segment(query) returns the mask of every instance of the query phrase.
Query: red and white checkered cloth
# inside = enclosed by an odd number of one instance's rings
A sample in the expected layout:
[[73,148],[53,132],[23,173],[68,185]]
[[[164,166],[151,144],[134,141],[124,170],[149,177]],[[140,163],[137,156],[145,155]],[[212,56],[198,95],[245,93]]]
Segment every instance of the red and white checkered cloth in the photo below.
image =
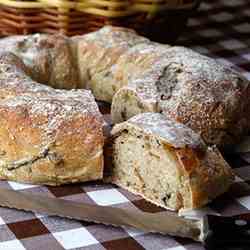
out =
[[[19,211],[0,207],[0,250],[57,250],[61,249],[116,250],[197,250],[203,250],[202,245],[189,240],[156,234],[146,233],[126,228],[117,228],[86,222],[82,222]],[[177,43],[194,49],[199,52],[216,58],[221,62],[237,68],[250,80],[250,0],[226,0],[214,1],[210,0],[202,4],[199,12],[195,17],[190,19],[188,30]],[[113,206],[136,210],[141,210],[153,213],[163,210],[132,194],[114,186],[100,183],[89,183],[58,187],[51,187],[27,185],[1,181],[0,188],[7,188],[65,199],[108,206]],[[233,215],[248,212],[250,208],[250,192],[248,186],[250,182],[250,152],[239,155],[231,155],[228,160],[238,176],[230,192],[224,195],[204,209],[224,215]]]

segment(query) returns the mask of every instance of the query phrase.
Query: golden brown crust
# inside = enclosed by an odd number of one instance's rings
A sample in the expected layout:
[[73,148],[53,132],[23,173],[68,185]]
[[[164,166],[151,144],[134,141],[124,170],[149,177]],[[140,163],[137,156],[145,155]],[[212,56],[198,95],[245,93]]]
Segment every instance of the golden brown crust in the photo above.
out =
[[132,30],[118,27],[106,26],[98,31],[82,36],[73,37],[72,42],[73,51],[77,59],[80,77],[80,83],[78,87],[83,88],[91,89],[96,99],[111,103],[113,96],[117,90],[126,84],[120,76],[116,76],[116,66],[120,57],[133,46],[145,42],[149,42],[149,40],[143,37],[139,36]]
[[4,54],[0,56],[0,95],[1,99],[0,104],[0,129],[1,133],[0,140],[0,178],[22,182],[55,185],[60,185],[66,183],[77,182],[101,179],[103,174],[103,148],[104,140],[102,128],[103,126],[103,118],[99,111],[96,103],[90,91],[84,90],[61,90],[55,89],[45,86],[33,81],[27,74],[29,72],[19,58],[12,54]]
[[[1,139],[0,143],[1,149],[1,162],[0,167],[1,179],[15,180],[20,182],[40,184],[57,185],[68,183],[78,182],[101,179],[103,171],[102,140],[102,131],[98,128],[98,124],[92,117],[78,118],[73,119],[69,122],[65,121],[58,127],[57,131],[50,132],[50,134],[45,133],[39,126],[47,126],[48,120],[43,116],[36,117],[35,119],[25,112],[18,109],[19,113],[10,111],[5,107],[4,112],[2,108],[0,110],[3,115],[0,120],[2,125],[1,130]],[[19,124],[18,128],[15,124]]]
[[197,208],[201,207],[220,195],[227,191],[232,183],[233,179],[233,172],[222,157],[218,150],[214,147],[209,147],[203,152],[188,148],[176,149],[176,155],[181,167],[180,171],[183,172],[183,176],[189,181],[189,189],[191,193],[191,200],[183,199],[184,203],[184,208]]
[[249,130],[249,125],[250,113],[248,108],[250,97],[250,86],[248,81],[238,73],[218,63],[214,60],[199,54],[189,49],[181,47],[172,47],[169,50],[165,72],[157,83],[159,93],[158,100],[158,105],[159,111],[164,113],[167,116],[180,122],[185,124],[201,135],[207,144],[213,145],[215,144],[222,148],[232,145],[238,141],[243,134],[247,134]]
[[0,52],[11,52],[18,56],[25,64],[30,69],[31,77],[35,80],[46,85],[49,85],[56,88],[64,88],[69,89],[76,88],[79,81],[78,76],[78,72],[77,65],[75,59],[72,54],[71,49],[71,40],[64,36],[60,35],[56,35],[34,34],[36,35],[22,36],[18,36],[6,38],[0,40]]

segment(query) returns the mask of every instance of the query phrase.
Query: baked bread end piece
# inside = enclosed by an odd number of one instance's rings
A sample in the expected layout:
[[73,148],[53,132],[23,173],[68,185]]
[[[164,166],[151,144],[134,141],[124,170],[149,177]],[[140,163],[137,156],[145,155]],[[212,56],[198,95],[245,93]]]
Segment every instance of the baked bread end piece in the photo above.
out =
[[27,93],[1,101],[0,106],[0,173],[0,180],[7,180],[33,184],[43,184],[55,186],[66,184],[93,180],[102,179],[103,175],[103,146],[104,142],[103,127],[104,122],[92,95],[88,90],[73,90],[69,91],[59,90],[51,90],[51,94],[41,95]]
[[168,119],[161,114],[157,113],[144,113],[136,116],[123,123],[115,125],[112,131],[113,141],[113,167],[108,178],[109,181],[144,197],[159,206],[173,210],[198,208],[206,204],[216,197],[227,191],[233,181],[233,174],[231,169],[219,152],[216,147],[207,147],[202,140],[200,136],[184,125]]

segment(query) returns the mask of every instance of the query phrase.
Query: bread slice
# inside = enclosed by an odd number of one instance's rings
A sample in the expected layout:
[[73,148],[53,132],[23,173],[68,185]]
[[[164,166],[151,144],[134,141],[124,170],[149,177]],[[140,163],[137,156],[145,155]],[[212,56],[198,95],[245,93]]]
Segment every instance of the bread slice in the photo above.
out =
[[168,119],[163,115],[158,113],[144,113],[136,116],[123,123],[115,125],[112,131],[113,141],[113,166],[108,180],[111,182],[140,195],[154,203],[165,208],[169,208],[174,210],[198,208],[206,204],[214,198],[227,191],[233,180],[233,176],[232,171],[217,149],[216,147],[207,147],[202,140],[200,136],[184,125]]

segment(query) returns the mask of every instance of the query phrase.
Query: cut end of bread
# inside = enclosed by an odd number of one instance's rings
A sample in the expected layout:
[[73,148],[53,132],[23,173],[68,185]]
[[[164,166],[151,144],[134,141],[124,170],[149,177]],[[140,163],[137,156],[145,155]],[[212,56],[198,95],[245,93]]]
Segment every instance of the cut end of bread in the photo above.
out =
[[[204,146],[193,148],[189,144],[178,147],[168,139],[168,141],[155,132],[150,131],[139,125],[129,121],[118,125],[113,129],[114,142],[113,159],[113,167],[110,180],[114,183],[132,192],[140,195],[159,206],[174,210],[199,208],[227,190],[232,182],[232,173],[229,167],[216,148],[208,148]],[[178,132],[178,128],[173,121],[170,121],[175,129],[159,128],[159,130],[165,129],[164,133],[170,136],[178,138],[178,136],[173,134]],[[184,133],[185,139],[188,142],[192,141],[193,131],[188,134]],[[139,115],[145,122],[145,117],[152,115],[147,113]],[[155,114],[159,119],[166,119],[163,115]],[[179,129],[183,129],[181,125]]]
[[148,101],[148,102],[140,98],[137,92],[137,91],[132,88],[128,87],[123,87],[114,95],[111,107],[111,116],[113,124],[119,123],[125,121],[134,116],[141,113],[150,112],[156,112],[156,104],[154,100]]
[[176,210],[183,206],[183,202],[181,194],[179,193],[178,180],[178,176],[175,156],[171,150],[167,148],[156,138],[152,136],[146,135],[141,131],[131,130],[124,130],[119,137],[115,138],[114,151],[114,160],[115,166],[112,173],[113,177],[112,181],[117,184],[127,188],[131,191],[140,194],[158,205]]

